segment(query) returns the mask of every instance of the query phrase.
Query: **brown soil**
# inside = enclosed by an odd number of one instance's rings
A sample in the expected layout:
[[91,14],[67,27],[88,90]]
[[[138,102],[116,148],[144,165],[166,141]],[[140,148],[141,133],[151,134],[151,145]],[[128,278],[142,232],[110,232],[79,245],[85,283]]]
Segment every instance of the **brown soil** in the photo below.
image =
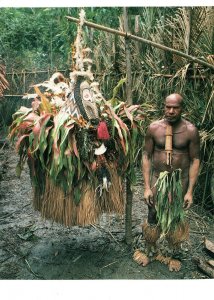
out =
[[[198,214],[196,206],[189,211],[188,217],[190,221],[190,241],[192,246],[187,258],[182,263],[180,272],[170,272],[167,266],[156,261],[145,267],[140,266],[132,260],[133,252],[131,247],[127,246],[124,240],[125,233],[124,224],[124,218],[113,215],[103,215],[97,224],[84,227],[76,226],[69,228],[46,220],[42,220],[38,212],[34,211],[31,204],[32,199],[31,186],[28,167],[25,167],[20,179],[16,177],[15,170],[18,158],[13,149],[8,145],[2,145],[0,152],[0,183],[1,187],[0,194],[0,279],[203,279],[208,277],[200,272],[193,258],[199,256],[205,259],[210,259],[209,255],[205,252],[203,244],[204,237],[214,241],[214,227],[211,219],[207,216]],[[141,225],[146,218],[147,209],[142,200],[142,187],[141,174],[134,189],[132,228],[133,237],[141,232]]]

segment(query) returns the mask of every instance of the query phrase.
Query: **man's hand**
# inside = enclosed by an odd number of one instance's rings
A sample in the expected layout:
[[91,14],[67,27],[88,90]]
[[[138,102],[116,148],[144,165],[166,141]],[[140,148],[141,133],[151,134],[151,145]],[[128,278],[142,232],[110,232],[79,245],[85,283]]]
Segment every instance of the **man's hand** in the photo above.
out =
[[144,197],[143,199],[147,205],[152,206],[153,204],[153,193],[151,189],[149,188],[147,189],[145,189],[144,192]]
[[193,202],[193,197],[192,193],[189,192],[188,191],[184,197],[184,208],[185,210],[189,209]]

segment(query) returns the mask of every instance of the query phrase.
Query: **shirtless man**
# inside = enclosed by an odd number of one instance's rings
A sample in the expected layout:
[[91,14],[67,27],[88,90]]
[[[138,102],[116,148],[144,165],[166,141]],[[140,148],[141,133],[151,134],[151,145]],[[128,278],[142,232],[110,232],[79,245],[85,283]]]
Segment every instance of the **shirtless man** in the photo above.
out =
[[[181,95],[177,94],[171,94],[165,99],[164,119],[151,123],[147,130],[142,165],[144,181],[144,200],[148,206],[148,227],[157,224],[155,202],[156,191],[154,186],[159,176],[160,172],[165,171],[169,172],[178,169],[182,170],[181,176],[184,199],[184,208],[187,209],[192,205],[193,199],[193,189],[198,175],[199,167],[199,150],[200,144],[198,131],[194,125],[181,117],[183,105],[183,99]],[[172,126],[172,160],[171,165],[167,164],[165,148],[165,137],[166,127],[168,124]]]

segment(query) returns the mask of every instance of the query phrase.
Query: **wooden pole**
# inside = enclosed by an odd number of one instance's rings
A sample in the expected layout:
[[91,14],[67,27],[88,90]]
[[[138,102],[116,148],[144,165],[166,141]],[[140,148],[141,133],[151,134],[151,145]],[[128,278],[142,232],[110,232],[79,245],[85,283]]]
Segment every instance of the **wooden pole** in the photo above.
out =
[[191,31],[192,27],[191,29],[192,17],[192,9],[191,7],[187,7],[186,9],[185,7],[187,14],[188,20],[187,25],[187,29],[186,44],[186,54],[188,54],[189,56],[190,52],[190,47],[191,35]]
[[7,94],[9,95],[5,95],[2,97],[23,97],[24,95],[25,94],[15,95],[11,95]]
[[[49,75],[50,71],[49,69],[47,70],[43,70],[27,71],[26,70],[20,71],[10,72],[6,72],[6,75],[11,75],[15,73],[17,75],[23,74],[23,72],[26,74],[31,74],[44,73],[48,73]],[[52,69],[51,72],[65,72],[68,70],[59,70],[55,69],[57,70]]]
[[214,207],[214,171],[211,177],[211,196],[213,204]]
[[[57,72],[66,72],[69,70],[61,70],[55,71],[57,70],[53,70],[47,69],[49,70],[31,71],[26,71],[19,72],[19,71],[11,73],[12,72],[7,72],[6,75],[6,77],[15,73],[17,76],[23,74],[23,72],[25,72],[25,74],[31,74],[48,73],[48,78],[50,78],[50,73]],[[171,78],[173,78],[175,74],[161,74],[163,73],[157,74],[156,73],[152,74],[147,72],[144,72],[144,76],[149,76],[154,78],[154,79],[158,77]],[[201,79],[203,80],[209,77],[210,78],[214,77],[214,75],[206,74],[208,75],[187,75],[188,78],[193,79]],[[96,76],[103,76],[104,74],[107,76],[105,72],[96,72]],[[113,74],[120,76],[124,76],[124,73],[120,73],[112,72],[110,73]],[[132,71],[132,74],[140,74],[143,72],[137,71]]]
[[[130,245],[132,242],[132,206],[133,194],[131,189],[131,185],[130,181],[128,177],[126,177],[126,196],[125,227],[125,239],[127,244]],[[125,46],[126,66],[126,102],[131,105],[132,103],[132,87],[131,68],[131,59],[130,46],[130,42],[131,41],[126,38],[125,39]],[[128,22],[127,10],[125,6],[123,9],[124,28],[127,33],[129,31]]]
[[[87,26],[91,27],[104,31],[122,36],[128,38],[141,42],[145,43],[165,51],[168,51],[175,54],[185,58],[191,61],[196,62],[200,64],[213,70],[214,70],[214,65],[211,64],[199,59],[198,58],[187,54],[169,47],[168,47],[152,41],[150,40],[145,39],[141,37],[133,35],[127,32],[124,32],[107,27],[101,25],[86,21],[84,21],[84,25]],[[79,19],[73,17],[67,16],[65,17],[70,21],[74,22],[79,23]]]

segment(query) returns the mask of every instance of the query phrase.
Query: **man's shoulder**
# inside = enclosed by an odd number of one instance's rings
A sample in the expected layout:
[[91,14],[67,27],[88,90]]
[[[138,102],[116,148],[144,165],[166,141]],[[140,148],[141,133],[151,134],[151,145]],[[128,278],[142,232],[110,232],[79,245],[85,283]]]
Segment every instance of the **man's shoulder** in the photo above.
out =
[[197,128],[194,124],[187,120],[184,120],[186,124],[186,128],[188,135],[190,139],[191,140],[195,140],[199,141],[200,140],[199,133],[198,129]]
[[148,126],[147,135],[149,135],[154,136],[152,135],[158,134],[156,133],[160,131],[158,130],[163,130],[164,126],[164,120],[158,120],[153,122]]
[[156,129],[157,127],[164,126],[164,119],[160,119],[162,120],[157,120],[151,123],[149,126],[150,129]]
[[184,124],[185,123],[187,130],[193,132],[197,131],[197,127],[192,123],[189,121],[185,119],[183,119]]

